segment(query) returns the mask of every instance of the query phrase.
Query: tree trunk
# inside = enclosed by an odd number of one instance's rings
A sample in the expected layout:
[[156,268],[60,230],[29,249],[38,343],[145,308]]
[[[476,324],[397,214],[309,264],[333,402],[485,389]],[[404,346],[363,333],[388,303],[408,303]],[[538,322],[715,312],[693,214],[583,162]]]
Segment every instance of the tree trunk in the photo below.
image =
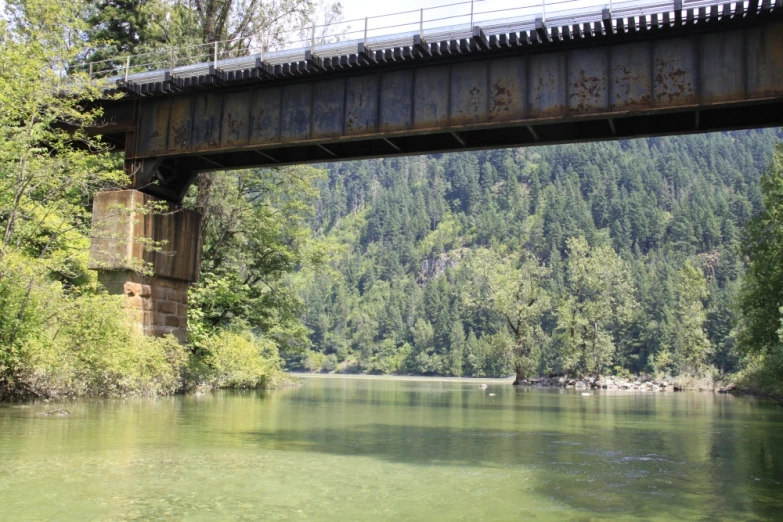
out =
[[205,236],[208,221],[210,217],[211,195],[211,190],[215,173],[208,172],[199,174],[197,184],[198,182],[198,192],[196,206],[196,211],[200,213],[201,217],[201,237]]
[[524,372],[521,366],[522,365],[515,365],[515,379],[512,385],[520,385],[522,380],[525,378]]

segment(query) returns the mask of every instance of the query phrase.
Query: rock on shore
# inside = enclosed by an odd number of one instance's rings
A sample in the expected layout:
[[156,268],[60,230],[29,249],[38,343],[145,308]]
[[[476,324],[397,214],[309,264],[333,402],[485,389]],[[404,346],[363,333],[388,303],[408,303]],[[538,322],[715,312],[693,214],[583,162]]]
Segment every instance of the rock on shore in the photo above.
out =
[[628,380],[613,376],[603,376],[596,380],[594,377],[586,378],[565,377],[561,376],[559,377],[541,377],[523,380],[519,383],[523,385],[544,387],[549,386],[579,389],[594,389],[617,390],[644,391],[656,392],[669,391],[678,391],[682,389],[680,386],[670,381],[662,379],[650,379]]

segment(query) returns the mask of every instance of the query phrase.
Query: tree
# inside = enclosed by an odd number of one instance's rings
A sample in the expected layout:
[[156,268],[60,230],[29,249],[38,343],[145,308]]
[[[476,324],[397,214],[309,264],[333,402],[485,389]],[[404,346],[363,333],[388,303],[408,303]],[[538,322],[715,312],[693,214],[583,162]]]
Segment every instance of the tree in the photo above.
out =
[[463,372],[463,361],[465,354],[465,335],[464,330],[460,321],[455,321],[452,327],[449,338],[450,344],[448,358],[448,374],[460,377]]
[[[38,0],[8,2],[9,23],[0,19],[0,123],[0,224],[2,228],[2,242],[0,246],[0,265],[13,253],[29,256],[39,267],[29,274],[25,294],[30,297],[36,286],[55,278],[65,282],[85,277],[90,219],[88,203],[90,194],[97,189],[117,186],[122,180],[121,172],[114,168],[106,146],[86,133],[85,127],[97,124],[101,114],[85,106],[101,94],[78,76],[71,81],[69,94],[57,92],[58,70],[63,70],[84,48],[71,37],[86,27],[79,17],[81,5],[55,6]],[[17,342],[18,326],[28,312],[28,299],[23,299],[17,309],[4,308],[2,321],[7,327],[0,327],[0,343],[10,346]],[[0,268],[0,278],[11,275]]]
[[568,240],[567,281],[566,296],[557,310],[557,331],[563,343],[563,362],[567,369],[600,377],[603,368],[611,362],[615,349],[615,337],[620,329],[630,320],[633,308],[636,304],[633,295],[633,286],[628,269],[623,261],[610,247],[600,246],[591,248],[583,237],[575,237]]
[[780,340],[779,331],[783,317],[780,310],[783,303],[783,145],[778,145],[770,167],[761,177],[761,187],[763,195],[763,210],[747,224],[742,249],[748,260],[748,269],[742,281],[739,300],[741,316],[738,332],[738,347],[746,354],[772,358],[781,356],[783,349]]
[[103,95],[78,70],[64,81],[60,75],[86,51],[83,2],[50,2],[39,0],[14,0],[6,4],[6,17],[0,20],[0,230],[0,395],[8,393],[40,396],[92,394],[148,394],[171,393],[180,387],[180,378],[187,354],[174,339],[143,338],[122,307],[122,298],[101,293],[94,273],[87,268],[91,228],[90,201],[95,190],[120,187],[125,179],[106,145],[86,129],[100,127],[100,112],[89,109],[90,102]]
[[550,299],[543,287],[543,283],[550,271],[533,256],[524,256],[519,264],[494,252],[484,249],[479,249],[471,255],[468,269],[471,273],[473,281],[465,298],[470,306],[478,306],[490,309],[501,317],[513,340],[511,347],[514,368],[516,376],[514,384],[518,384],[536,371],[540,354],[540,345],[544,337],[541,325],[541,316],[549,309]]
[[[189,335],[197,347],[201,337],[219,328],[248,328],[257,334],[274,339],[283,350],[301,349],[307,342],[306,331],[299,318],[301,301],[285,279],[294,268],[320,267],[323,254],[320,244],[312,239],[307,225],[314,195],[313,182],[321,173],[307,166],[271,170],[260,169],[238,172],[231,176],[216,177],[211,189],[216,197],[210,198],[208,212],[212,216],[204,233],[201,281],[191,292],[189,307]],[[193,194],[184,204],[193,204]]]
[[119,63],[124,57],[139,53],[139,48],[147,39],[147,27],[149,22],[144,12],[145,5],[152,0],[98,0],[91,5],[91,11],[88,18],[89,25],[88,36],[93,48],[87,59],[91,61],[113,60]]
[[[715,351],[704,364],[718,364],[727,371],[741,369],[734,353],[733,314],[734,285],[744,269],[743,260],[733,256],[736,232],[750,216],[762,209],[757,176],[783,133],[778,129],[641,140],[377,160],[355,163],[329,163],[328,179],[318,185],[321,196],[310,226],[315,235],[344,248],[345,254],[329,259],[331,269],[342,276],[345,299],[320,301],[304,316],[315,332],[309,337],[327,354],[333,349],[315,318],[325,315],[339,333],[340,338],[353,339],[358,327],[374,344],[394,335],[398,343],[408,338],[418,319],[429,321],[434,339],[418,360],[430,373],[439,362],[445,374],[456,359],[452,341],[455,322],[475,337],[462,362],[465,375],[490,375],[504,368],[493,359],[500,348],[512,350],[513,337],[504,319],[488,307],[466,307],[460,298],[473,285],[466,261],[477,248],[484,248],[504,257],[523,250],[538,257],[552,272],[543,283],[549,297],[559,306],[570,295],[567,238],[582,235],[592,247],[611,245],[624,261],[638,305],[631,321],[609,319],[603,328],[616,352],[605,360],[634,372],[676,371],[675,351],[681,324],[677,314],[679,271],[688,257],[703,267],[710,294],[702,305],[709,318],[704,328]],[[545,338],[539,372],[584,371],[580,361],[575,368],[563,367],[573,348],[557,328],[558,313],[550,310],[539,319]],[[371,316],[373,322],[345,322],[345,317]],[[380,291],[384,307],[379,309],[373,289]],[[398,330],[397,308],[402,319],[403,331]],[[303,280],[299,292],[310,295]],[[409,361],[421,353],[419,345]]]
[[680,271],[676,299],[676,312],[677,324],[673,342],[674,350],[673,357],[680,373],[697,374],[705,363],[711,348],[710,343],[704,328],[707,317],[703,302],[707,297],[707,285],[704,277],[700,270],[688,260]]

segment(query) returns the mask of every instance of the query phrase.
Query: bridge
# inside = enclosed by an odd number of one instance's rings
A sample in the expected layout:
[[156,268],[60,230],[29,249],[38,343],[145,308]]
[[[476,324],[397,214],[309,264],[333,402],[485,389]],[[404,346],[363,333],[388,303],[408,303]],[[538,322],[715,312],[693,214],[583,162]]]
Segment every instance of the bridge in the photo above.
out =
[[676,0],[672,3],[616,5],[610,9],[561,17],[468,26],[330,44],[280,52],[213,60],[133,74],[121,65],[112,81],[127,94],[122,100],[103,104],[108,125],[100,130],[124,155],[135,188],[170,201],[179,201],[198,172],[215,170],[378,157],[395,155],[637,137],[778,125],[783,122],[783,1],[728,2]]
[[[124,96],[102,102],[106,124],[96,131],[123,152],[132,188],[145,193],[96,198],[95,214],[106,217],[107,200],[132,206],[150,196],[178,203],[199,172],[450,151],[615,139],[783,125],[783,0],[721,2],[714,0],[677,0],[655,3],[634,1],[548,13],[545,5],[536,5],[532,14],[493,19],[497,11],[475,12],[475,0],[451,5],[470,5],[470,23],[437,27],[418,10],[412,32],[377,35],[365,20],[358,38],[334,42],[316,41],[316,31],[297,47],[273,51],[247,43],[242,56],[222,56],[219,43],[188,50],[167,50],[144,61],[133,57],[88,64],[91,79]],[[145,230],[180,245],[178,260],[94,240],[93,257],[115,274],[124,267],[105,252],[124,252],[152,263],[159,277],[192,282],[198,272],[198,216],[185,213],[176,218],[145,216],[141,225],[124,222],[119,229]],[[124,285],[134,278],[123,275],[118,281]],[[161,317],[149,319],[160,328]]]

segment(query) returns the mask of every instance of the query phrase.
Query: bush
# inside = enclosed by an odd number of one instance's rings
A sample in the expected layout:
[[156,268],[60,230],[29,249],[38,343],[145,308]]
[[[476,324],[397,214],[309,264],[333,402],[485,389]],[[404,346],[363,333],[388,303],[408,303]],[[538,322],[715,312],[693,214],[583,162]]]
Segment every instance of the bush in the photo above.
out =
[[377,353],[373,355],[367,369],[373,373],[387,374],[402,373],[404,372],[406,360],[412,350],[408,343],[403,343],[398,349],[396,341],[392,339],[386,339],[381,342]]
[[735,377],[735,390],[774,397],[779,399],[783,399],[783,363],[783,346],[781,348],[762,355],[754,354],[747,357],[744,368]]
[[153,396],[172,393],[182,387],[181,371],[186,361],[186,350],[172,338],[145,338],[134,326],[128,312],[123,306],[123,297],[92,293],[80,294],[73,289],[67,291],[63,283],[48,277],[44,263],[9,252],[0,264],[0,384],[0,393],[35,395],[44,397],[90,395],[108,396],[141,395]]
[[34,335],[28,335],[18,350],[18,359],[11,376],[16,390],[42,396],[75,396],[82,395],[115,396],[136,395],[153,396],[173,393],[182,387],[181,371],[187,359],[185,350],[174,337],[157,338],[145,337],[134,327],[120,297],[103,295],[93,295],[67,299],[77,313],[62,313],[55,328],[43,328]]
[[338,358],[336,354],[329,354],[325,359],[322,367],[323,371],[329,372],[333,372],[337,370],[339,363]]
[[314,372],[319,372],[323,370],[326,363],[326,357],[323,353],[319,352],[308,352],[302,364],[307,371]]
[[190,385],[201,386],[205,385],[215,388],[266,388],[280,385],[285,377],[281,369],[281,363],[275,343],[268,339],[256,337],[249,332],[218,331],[203,338],[201,344],[201,352],[198,357],[194,356],[189,367]]

